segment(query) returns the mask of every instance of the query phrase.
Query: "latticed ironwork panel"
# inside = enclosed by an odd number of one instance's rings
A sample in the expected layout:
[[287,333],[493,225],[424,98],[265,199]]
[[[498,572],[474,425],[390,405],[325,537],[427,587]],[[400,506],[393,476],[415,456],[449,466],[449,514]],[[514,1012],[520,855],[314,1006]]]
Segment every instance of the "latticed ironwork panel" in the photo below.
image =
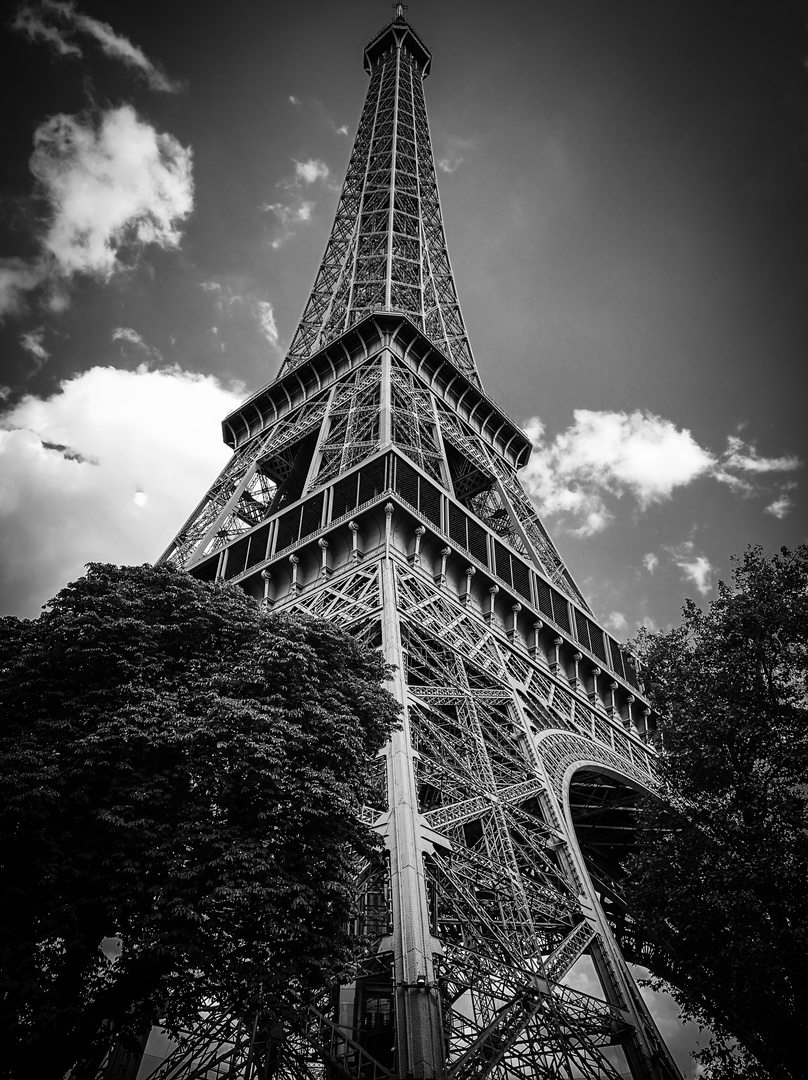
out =
[[443,454],[438,435],[438,427],[432,395],[403,364],[392,363],[390,378],[391,442],[399,448],[429,476],[441,484],[445,484],[445,471],[443,465]]
[[318,449],[319,457],[316,473],[310,486],[318,486],[347,471],[376,451],[380,445],[380,397],[381,371],[379,363],[370,363],[343,379],[334,390],[328,413],[328,424],[322,435]]
[[[412,762],[413,812],[423,839],[402,854],[423,889],[425,926],[435,951],[422,956],[424,989],[402,977],[400,942],[413,911],[397,901],[406,885],[395,841],[377,859],[358,868],[354,931],[367,949],[351,984],[336,996],[325,993],[280,1018],[265,1014],[236,1023],[224,1010],[211,1010],[154,1075],[154,1080],[189,1080],[237,1075],[252,1061],[253,1075],[294,1080],[340,1075],[348,1080],[378,1080],[401,1075],[401,1025],[408,995],[440,1005],[440,1067],[421,1075],[453,1078],[582,1077],[615,1080],[629,1068],[633,1076],[669,1079],[676,1075],[640,999],[627,983],[608,924],[634,952],[638,946],[615,898],[616,881],[604,878],[604,864],[598,856],[599,887],[608,893],[609,918],[599,921],[592,909],[598,895],[587,886],[595,865],[575,857],[563,811],[565,779],[571,766],[587,761],[590,779],[579,785],[581,829],[595,833],[593,851],[602,847],[599,824],[625,831],[625,822],[615,820],[631,791],[603,777],[614,773],[640,788],[653,785],[653,753],[626,734],[623,725],[574,692],[538,658],[530,658],[401,558],[393,558],[391,577],[381,556],[355,561],[319,587],[291,600],[297,607],[339,622],[373,643],[388,644],[392,602],[400,633],[408,760]],[[380,766],[373,802],[364,808],[363,819],[391,839],[390,816],[400,814],[401,779],[388,751]],[[584,954],[595,956],[609,992],[597,998],[573,988],[567,977]]]
[[330,237],[310,296],[281,373],[291,370],[370,313],[383,310],[405,313],[459,368],[478,381],[450,264],[441,211],[423,89],[425,53],[419,40],[417,49],[412,31],[401,21],[390,28],[388,41],[383,42],[372,63],[368,91]]

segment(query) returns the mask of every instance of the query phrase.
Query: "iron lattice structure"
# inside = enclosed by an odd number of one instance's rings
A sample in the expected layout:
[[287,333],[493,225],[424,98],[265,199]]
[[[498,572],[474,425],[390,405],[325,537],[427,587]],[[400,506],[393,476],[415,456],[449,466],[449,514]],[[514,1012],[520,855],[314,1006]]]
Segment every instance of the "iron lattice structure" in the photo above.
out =
[[[404,723],[380,759],[377,799],[363,813],[385,842],[387,856],[358,876],[355,931],[371,944],[353,982],[301,1009],[296,1025],[242,1025],[214,1008],[154,1074],[155,1080],[250,1076],[384,1080],[391,1077],[512,1080],[553,1077],[664,1079],[679,1075],[635,986],[627,962],[643,960],[643,940],[621,901],[619,860],[633,828],[636,791],[654,788],[653,720],[629,655],[596,621],[517,479],[532,447],[522,432],[483,392],[460,313],[446,247],[423,93],[431,53],[400,14],[364,50],[370,85],[331,235],[308,303],[279,376],[223,421],[233,457],[162,558],[203,579],[236,581],[260,603],[279,609],[289,605],[336,621],[381,648],[396,672],[390,687],[404,707]],[[602,989],[593,996],[574,988],[568,975],[584,955],[590,958]]]

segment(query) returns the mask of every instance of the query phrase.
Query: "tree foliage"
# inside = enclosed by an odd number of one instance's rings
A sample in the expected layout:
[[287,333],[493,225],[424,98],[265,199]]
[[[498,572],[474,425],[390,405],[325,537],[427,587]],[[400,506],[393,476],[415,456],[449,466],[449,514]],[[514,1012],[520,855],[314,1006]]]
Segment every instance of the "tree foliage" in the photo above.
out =
[[[85,577],[65,588],[36,622],[5,619],[0,626],[0,905],[0,1027],[4,1034],[1,1076],[56,1078],[90,1050],[103,1027],[138,1033],[160,1016],[177,1026],[190,1022],[206,997],[245,1006],[260,984],[265,999],[282,1008],[286,991],[321,985],[343,970],[351,948],[344,926],[353,902],[352,876],[357,860],[374,852],[374,838],[356,814],[371,784],[371,760],[394,726],[398,707],[381,684],[387,672],[379,656],[328,623],[301,616],[267,615],[237,588],[211,586],[168,568],[121,568],[93,563]],[[105,938],[121,939],[121,956],[111,964],[98,947]]]
[[660,715],[664,749],[659,760],[663,800],[647,807],[630,870],[627,893],[630,906],[652,939],[652,971],[665,981],[687,1017],[712,1025],[718,1034],[702,1057],[703,1075],[790,1078],[803,1077],[806,1057],[803,1028],[808,1010],[808,545],[769,558],[756,546],[734,561],[733,587],[720,583],[717,598],[705,612],[689,601],[684,608],[682,626],[666,633],[643,633],[634,643],[643,660],[647,692]]

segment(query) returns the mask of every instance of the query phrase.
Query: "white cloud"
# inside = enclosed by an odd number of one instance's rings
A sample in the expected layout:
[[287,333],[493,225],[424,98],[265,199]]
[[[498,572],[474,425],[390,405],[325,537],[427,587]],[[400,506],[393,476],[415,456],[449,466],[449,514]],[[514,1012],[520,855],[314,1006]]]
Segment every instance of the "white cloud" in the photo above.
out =
[[299,98],[292,94],[288,95],[288,100],[293,106],[298,107],[302,104]]
[[42,15],[29,6],[25,5],[19,8],[11,25],[11,29],[24,34],[32,41],[40,40],[51,46],[58,53],[63,56],[72,55],[82,57],[82,50],[74,43],[67,40],[59,29],[44,22]]
[[281,203],[263,204],[262,210],[273,213],[284,226],[309,221],[315,204],[310,201],[302,201],[295,204],[285,204]]
[[177,92],[181,87],[180,83],[171,79],[137,46],[114,30],[109,24],[79,12],[74,3],[63,0],[43,0],[39,5],[25,5],[19,9],[11,28],[25,34],[33,41],[38,39],[49,45],[62,55],[83,56],[83,50],[67,37],[72,33],[79,33],[91,37],[106,55],[121,62],[145,78],[151,89],[163,92]]
[[673,491],[712,469],[714,458],[696,443],[689,431],[677,429],[671,422],[647,412],[598,412],[590,410],[574,410],[574,424],[550,443],[544,443],[544,426],[538,418],[530,420],[525,430],[535,447],[531,460],[522,474],[523,482],[546,514],[567,514],[577,522],[576,533],[589,535],[604,528],[613,516],[602,499],[604,491],[619,497],[629,491],[643,508],[670,497]]
[[24,305],[24,293],[36,288],[41,282],[43,275],[43,270],[36,265],[27,263],[20,259],[14,258],[0,259],[0,322],[5,316],[19,313]]
[[268,301],[257,300],[256,306],[259,316],[261,329],[268,342],[274,346],[278,346],[278,331],[274,315],[272,304]]
[[113,330],[112,337],[112,342],[122,340],[143,348],[149,349],[141,335],[131,328],[125,327],[118,327]]
[[112,337],[112,341],[124,341],[140,349],[148,355],[160,360],[163,359],[159,350],[148,344],[138,332],[129,327],[118,327],[113,330]]
[[746,444],[739,436],[732,435],[727,438],[727,449],[722,457],[722,466],[726,471],[736,470],[749,473],[760,473],[791,471],[802,465],[800,459],[795,455],[788,454],[777,457],[766,457],[759,454],[754,443]]
[[644,554],[643,563],[646,569],[650,573],[654,573],[655,570],[659,562],[658,556],[652,552]]
[[74,21],[77,29],[96,39],[105,54],[121,61],[126,65],[135,69],[144,76],[152,89],[164,92],[176,92],[181,88],[181,84],[168,78],[143,52],[140,48],[121,35],[117,34],[110,25],[94,18],[79,13],[72,4],[55,4],[51,3],[47,5],[67,12]]
[[676,566],[680,569],[685,580],[692,581],[701,595],[706,595],[712,590],[712,576],[715,569],[705,555],[696,553],[694,541],[689,540],[666,548]]
[[706,556],[697,556],[690,560],[683,559],[677,560],[677,564],[683,572],[686,578],[693,581],[701,595],[707,595],[712,588],[711,577],[714,569],[709,560]]
[[766,512],[781,520],[789,514],[794,505],[793,499],[788,495],[783,493],[765,508]]
[[0,525],[5,540],[0,568],[0,590],[6,612],[34,618],[40,606],[69,580],[81,574],[84,563],[95,560],[130,563],[154,560],[169,543],[228,457],[229,451],[220,444],[220,420],[242,400],[244,387],[224,388],[216,379],[172,368],[150,371],[144,366],[133,372],[97,366],[62,383],[59,392],[46,399],[28,396],[0,418]]
[[626,617],[622,612],[616,611],[611,611],[606,617],[603,624],[616,633],[620,633],[626,630],[628,626]]
[[312,159],[302,162],[295,160],[295,177],[307,184],[311,184],[319,180],[326,180],[330,175],[330,169],[326,164],[318,159]]
[[275,188],[287,194],[281,199],[274,202],[265,202],[260,207],[263,212],[273,213],[283,229],[270,242],[273,249],[278,249],[293,235],[295,226],[310,221],[316,202],[303,193],[313,185],[319,183],[329,186],[330,170],[326,163],[318,159],[311,158],[302,162],[294,159],[295,170],[293,175],[277,183]]
[[23,333],[20,338],[20,345],[34,357],[36,364],[36,370],[40,370],[51,354],[45,348],[43,344],[45,329],[41,327],[34,330]]
[[51,117],[36,130],[31,168],[51,203],[51,220],[43,244],[53,259],[58,272],[67,277],[77,272],[109,277],[119,265],[118,252],[125,247],[134,254],[150,243],[165,248],[178,247],[181,237],[180,224],[194,208],[190,149],[185,148],[171,135],[158,133],[150,124],[139,119],[132,106],[122,106],[103,113],[97,125],[63,114]]
[[436,155],[436,164],[439,170],[448,174],[452,173],[464,162],[464,155],[475,148],[474,140],[457,136],[448,136],[439,140],[442,145]]
[[216,307],[218,311],[222,312],[226,311],[235,304],[243,304],[246,300],[241,294],[235,291],[229,286],[216,281],[208,281],[200,283],[200,287],[207,293],[214,297]]
[[347,137],[349,134],[349,130],[347,125],[344,124],[339,126],[335,126],[334,130],[336,134],[343,135]]
[[726,450],[720,456],[699,445],[688,429],[680,429],[672,422],[647,411],[623,412],[583,410],[574,411],[574,424],[548,442],[542,420],[533,417],[525,428],[534,445],[534,452],[522,475],[523,482],[544,514],[562,516],[577,535],[590,535],[605,528],[614,517],[605,497],[633,496],[640,511],[671,498],[675,492],[701,478],[710,477],[746,495],[762,492],[761,479],[765,474],[796,469],[802,464],[796,456],[763,457],[736,436],[729,437]]
[[[213,281],[201,283],[202,289],[214,297],[217,311],[233,326],[241,322],[243,327],[245,319],[251,326],[255,325],[256,318],[262,335],[274,348],[280,348],[278,331],[272,303],[266,300],[262,300],[249,293],[237,292],[228,285]],[[219,327],[213,327],[212,333],[219,335]]]

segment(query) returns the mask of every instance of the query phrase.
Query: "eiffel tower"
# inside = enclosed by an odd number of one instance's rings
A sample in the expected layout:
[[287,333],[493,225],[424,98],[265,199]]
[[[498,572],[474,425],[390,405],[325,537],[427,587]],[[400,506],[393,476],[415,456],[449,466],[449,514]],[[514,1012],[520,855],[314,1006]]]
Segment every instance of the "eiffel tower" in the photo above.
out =
[[[596,620],[518,480],[532,444],[483,390],[459,305],[445,238],[423,90],[432,55],[397,5],[395,17],[363,51],[369,87],[329,240],[311,294],[278,377],[223,420],[232,457],[161,559],[201,579],[234,582],[274,611],[290,607],[335,621],[382,650],[396,672],[389,687],[404,707],[403,726],[379,757],[377,794],[362,816],[384,841],[387,857],[363,868],[357,879],[356,932],[370,943],[353,981],[303,1008],[294,1030],[249,1030],[215,1007],[153,1075],[161,1080],[227,1076],[372,1080],[413,1077],[465,1080],[550,1077],[667,1080],[680,1075],[638,991],[628,965],[644,960],[643,938],[620,897],[620,863],[636,820],[636,792],[654,788],[654,722],[630,657]],[[575,988],[583,964],[597,990],[590,994]]]

